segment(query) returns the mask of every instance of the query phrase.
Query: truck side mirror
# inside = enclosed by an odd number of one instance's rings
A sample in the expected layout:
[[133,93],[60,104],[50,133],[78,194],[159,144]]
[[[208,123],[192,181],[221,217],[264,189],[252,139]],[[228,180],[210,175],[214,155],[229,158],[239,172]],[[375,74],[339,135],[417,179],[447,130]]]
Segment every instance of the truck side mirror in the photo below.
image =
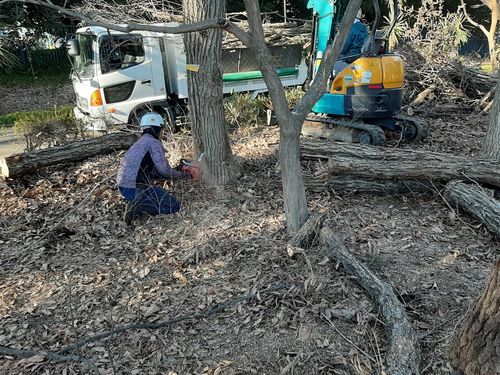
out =
[[54,41],[54,46],[57,50],[58,49],[64,46],[66,41],[65,42],[65,38],[61,37],[57,37]]
[[79,43],[77,39],[70,39],[66,41],[66,47],[68,55],[73,57],[81,55],[80,54],[80,48]]

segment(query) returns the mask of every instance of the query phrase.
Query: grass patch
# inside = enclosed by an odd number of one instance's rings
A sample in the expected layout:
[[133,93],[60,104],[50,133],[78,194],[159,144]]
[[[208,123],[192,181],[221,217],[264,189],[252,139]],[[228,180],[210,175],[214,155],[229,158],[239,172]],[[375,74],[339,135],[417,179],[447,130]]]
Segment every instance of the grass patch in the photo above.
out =
[[12,114],[17,116],[14,122],[13,129],[16,134],[24,139],[26,143],[26,151],[32,151],[40,148],[44,146],[52,146],[64,144],[84,137],[84,128],[82,124],[75,119],[73,112],[73,106],[69,105],[67,106],[59,107],[49,110],[41,110]]
[[10,72],[0,71],[0,82],[2,86],[19,86],[23,87],[32,86],[37,86],[56,85],[67,82],[70,82],[70,67],[65,66],[54,69],[35,71],[34,75],[28,71],[12,71]]
[[37,110],[26,112],[16,112],[0,115],[0,128],[4,128],[13,127],[17,123],[26,123],[33,122],[37,119],[55,120],[62,117],[68,117],[73,116],[73,109],[74,105],[68,105],[51,109]]

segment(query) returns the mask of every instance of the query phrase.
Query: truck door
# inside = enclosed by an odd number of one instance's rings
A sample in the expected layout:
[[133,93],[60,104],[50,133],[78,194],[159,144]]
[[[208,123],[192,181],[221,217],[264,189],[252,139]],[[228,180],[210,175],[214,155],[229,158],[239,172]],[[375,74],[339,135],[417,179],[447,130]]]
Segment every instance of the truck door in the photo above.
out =
[[98,81],[104,98],[105,111],[111,115],[116,123],[126,123],[131,112],[139,105],[156,100],[152,70],[151,46],[144,42],[151,38],[138,34],[104,34],[99,39],[99,62]]

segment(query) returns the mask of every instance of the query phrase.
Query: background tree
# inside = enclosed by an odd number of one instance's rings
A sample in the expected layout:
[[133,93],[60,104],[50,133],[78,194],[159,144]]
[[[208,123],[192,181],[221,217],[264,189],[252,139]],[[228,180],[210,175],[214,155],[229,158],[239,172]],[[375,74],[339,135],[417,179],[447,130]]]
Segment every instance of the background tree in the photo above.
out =
[[496,50],[495,35],[497,28],[500,15],[500,7],[499,0],[480,0],[491,12],[489,25],[486,24],[485,19],[483,23],[477,22],[470,16],[466,5],[463,0],[461,0],[461,8],[463,11],[465,16],[470,23],[477,28],[482,31],[487,38],[491,65],[493,70],[497,69],[498,63],[497,53]]
[[[500,90],[496,90],[490,117],[490,125],[488,129],[487,134],[483,146],[483,153],[484,157],[497,160],[500,160]],[[499,73],[497,83],[497,88],[499,87],[500,77],[500,71]]]

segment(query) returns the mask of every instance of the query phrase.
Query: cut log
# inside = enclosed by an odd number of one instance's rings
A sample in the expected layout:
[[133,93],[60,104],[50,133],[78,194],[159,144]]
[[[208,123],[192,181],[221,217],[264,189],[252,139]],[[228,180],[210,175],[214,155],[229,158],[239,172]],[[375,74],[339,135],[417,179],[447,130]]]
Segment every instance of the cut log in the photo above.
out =
[[352,255],[341,241],[333,234],[331,229],[323,227],[321,231],[321,240],[328,248],[329,255],[341,262],[346,272],[356,277],[356,281],[373,299],[377,304],[383,320],[386,324],[388,332],[388,346],[385,358],[385,373],[388,375],[406,375],[419,374],[420,356],[420,349],[416,333],[410,322],[404,309],[390,285],[380,280],[368,267],[363,264]]
[[308,191],[322,191],[326,189],[337,191],[363,193],[388,194],[425,193],[429,193],[441,188],[441,185],[433,186],[429,181],[407,180],[372,180],[359,178],[355,178],[348,176],[335,176],[328,180],[322,179],[310,179],[306,181],[306,187]]
[[452,181],[445,186],[444,197],[450,203],[459,206],[478,219],[492,232],[499,236],[500,236],[500,201],[495,199],[493,190],[486,189],[474,184],[470,184],[459,181]]
[[109,153],[130,147],[136,140],[137,136],[132,133],[119,132],[68,144],[35,151],[27,153],[17,154],[0,159],[1,174],[5,177],[13,178],[34,172],[43,167],[64,163],[68,163],[80,161],[93,156]]
[[345,174],[373,179],[405,180],[409,179],[426,180],[440,180],[447,181],[464,178],[500,187],[500,161],[470,158],[448,154],[426,151],[382,148],[356,144],[343,144],[313,140],[303,140],[301,144],[302,157],[308,159],[327,159],[330,171],[335,174]]

